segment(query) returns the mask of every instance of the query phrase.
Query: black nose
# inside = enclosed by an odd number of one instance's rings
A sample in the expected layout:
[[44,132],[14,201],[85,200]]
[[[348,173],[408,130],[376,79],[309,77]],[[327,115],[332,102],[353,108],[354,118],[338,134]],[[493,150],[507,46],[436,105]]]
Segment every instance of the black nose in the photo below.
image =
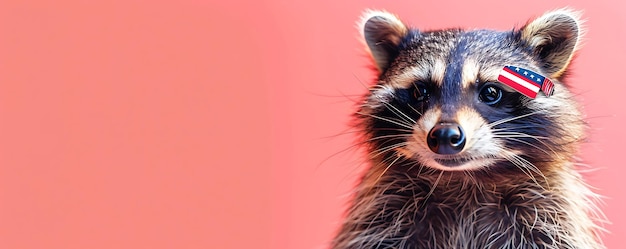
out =
[[439,123],[432,128],[428,135],[427,142],[430,149],[434,152],[438,154],[455,154],[460,152],[464,147],[466,139],[462,128],[458,124],[454,123]]

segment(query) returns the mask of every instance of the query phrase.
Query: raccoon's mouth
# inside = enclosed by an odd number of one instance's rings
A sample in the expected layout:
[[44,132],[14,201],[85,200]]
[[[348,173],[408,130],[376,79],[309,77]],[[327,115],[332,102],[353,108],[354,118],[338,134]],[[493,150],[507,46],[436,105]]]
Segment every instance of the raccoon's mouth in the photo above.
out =
[[443,166],[450,167],[457,167],[465,164],[471,161],[471,159],[469,158],[456,158],[452,159],[434,159],[435,161]]
[[436,158],[431,159],[438,165],[433,165],[434,168],[438,168],[442,170],[471,170],[480,168],[488,166],[494,163],[499,160],[497,157],[487,155],[485,156],[471,157],[473,156],[465,157],[461,156],[461,157]]

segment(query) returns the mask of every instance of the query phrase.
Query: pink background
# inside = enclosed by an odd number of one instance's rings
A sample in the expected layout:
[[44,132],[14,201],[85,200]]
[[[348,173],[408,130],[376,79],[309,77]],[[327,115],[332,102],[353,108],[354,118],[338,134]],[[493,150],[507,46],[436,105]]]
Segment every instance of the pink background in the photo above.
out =
[[365,8],[381,8],[399,14],[405,21],[424,29],[456,26],[508,29],[548,10],[566,6],[584,10],[589,32],[584,47],[575,64],[572,82],[589,118],[591,139],[584,149],[583,158],[597,170],[585,176],[606,197],[603,209],[611,222],[605,240],[609,248],[620,248],[626,232],[624,164],[625,122],[623,72],[626,38],[626,4],[613,1],[526,1],[511,7],[508,1],[319,1],[230,1],[210,2],[199,0],[157,1],[122,0],[104,1],[21,1],[0,2],[0,248],[326,248],[339,223],[349,191],[362,168],[359,151],[350,148],[353,137],[346,129],[357,98],[374,79],[354,25]]

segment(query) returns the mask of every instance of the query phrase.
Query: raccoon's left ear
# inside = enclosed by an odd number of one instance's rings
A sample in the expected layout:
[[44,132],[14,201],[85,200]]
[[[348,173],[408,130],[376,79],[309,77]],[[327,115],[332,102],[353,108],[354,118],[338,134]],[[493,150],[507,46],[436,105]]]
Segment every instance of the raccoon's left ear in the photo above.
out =
[[407,35],[408,29],[402,21],[397,17],[389,12],[370,10],[364,13],[361,21],[360,28],[364,39],[369,49],[370,54],[375,63],[378,72],[382,74],[389,66],[394,58],[398,55],[398,47],[403,37]]
[[565,71],[571,60],[578,46],[582,31],[580,16],[580,12],[574,11],[570,9],[562,9],[549,12],[534,20],[525,25],[520,31],[521,39],[532,48],[533,52],[542,61],[544,70],[553,78],[558,78]]

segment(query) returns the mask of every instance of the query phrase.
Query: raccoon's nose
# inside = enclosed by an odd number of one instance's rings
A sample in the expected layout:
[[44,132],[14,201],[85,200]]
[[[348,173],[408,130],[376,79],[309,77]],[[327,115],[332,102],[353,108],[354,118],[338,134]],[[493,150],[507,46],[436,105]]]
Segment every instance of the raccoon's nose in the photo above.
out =
[[455,123],[439,123],[432,128],[428,134],[427,143],[430,149],[434,152],[438,154],[456,154],[460,152],[464,147],[466,141],[464,133],[462,127]]

